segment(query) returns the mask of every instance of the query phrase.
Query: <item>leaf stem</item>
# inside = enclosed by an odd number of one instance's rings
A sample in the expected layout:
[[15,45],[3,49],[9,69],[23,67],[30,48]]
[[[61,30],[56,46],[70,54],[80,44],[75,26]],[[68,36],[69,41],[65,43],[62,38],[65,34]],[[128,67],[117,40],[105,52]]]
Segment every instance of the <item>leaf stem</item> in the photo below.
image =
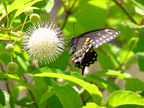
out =
[[[22,26],[21,31],[22,32],[25,24],[28,16],[27,15]],[[19,34],[15,41],[13,42],[13,46],[17,40],[20,36],[22,34]]]
[[127,14],[131,21],[135,23],[136,24],[138,24],[134,19],[132,16],[123,5],[119,5],[121,4],[116,0],[113,0],[123,11]]
[[[21,26],[23,26],[23,24],[20,25],[12,29],[12,31],[13,31],[20,27]],[[25,21],[25,24],[30,22],[31,21],[27,21],[26,23]]]

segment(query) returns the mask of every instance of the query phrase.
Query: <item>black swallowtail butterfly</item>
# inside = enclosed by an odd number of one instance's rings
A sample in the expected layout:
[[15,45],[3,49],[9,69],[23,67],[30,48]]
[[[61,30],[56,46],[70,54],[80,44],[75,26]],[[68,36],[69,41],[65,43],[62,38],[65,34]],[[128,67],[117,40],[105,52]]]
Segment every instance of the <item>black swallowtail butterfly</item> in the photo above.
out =
[[76,38],[72,37],[70,44],[71,48],[69,52],[69,55],[71,55],[75,52],[76,52],[72,58],[72,60],[75,64],[75,67],[81,68],[82,70],[82,75],[84,74],[84,70],[86,66],[90,66],[88,65],[95,63],[93,62],[97,60],[97,57],[98,55],[93,49],[97,48],[105,43],[106,43],[116,38],[120,33],[120,32],[114,29],[110,28],[105,28],[101,29],[98,29],[90,31],[89,31],[78,36]]

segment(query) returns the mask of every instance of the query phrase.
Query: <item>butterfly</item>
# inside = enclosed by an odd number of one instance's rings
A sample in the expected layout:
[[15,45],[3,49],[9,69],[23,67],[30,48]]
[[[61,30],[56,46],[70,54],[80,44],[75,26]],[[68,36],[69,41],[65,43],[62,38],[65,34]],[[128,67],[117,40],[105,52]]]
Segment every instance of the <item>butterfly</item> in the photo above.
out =
[[103,29],[98,29],[86,32],[76,37],[72,37],[71,39],[70,46],[71,48],[69,52],[69,55],[72,55],[74,52],[74,56],[72,58],[73,63],[75,63],[75,67],[81,68],[82,70],[82,74],[83,76],[84,72],[86,66],[90,66],[90,64],[93,64],[97,59],[98,55],[94,49],[95,49],[104,44],[114,39],[118,36],[119,36],[120,32],[115,29],[111,28],[101,28]]

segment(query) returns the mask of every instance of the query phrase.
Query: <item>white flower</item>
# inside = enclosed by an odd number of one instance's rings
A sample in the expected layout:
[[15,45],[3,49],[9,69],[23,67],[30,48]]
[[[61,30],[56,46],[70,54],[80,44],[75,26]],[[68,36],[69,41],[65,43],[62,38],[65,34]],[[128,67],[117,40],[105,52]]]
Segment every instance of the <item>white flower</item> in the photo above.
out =
[[22,43],[24,46],[24,50],[27,51],[28,54],[30,59],[37,59],[41,64],[43,63],[48,64],[49,62],[53,62],[62,52],[64,48],[64,38],[61,29],[56,25],[55,24],[44,21],[40,21],[38,25],[34,25],[28,28],[27,32],[25,33],[27,34],[22,42],[24,43]]

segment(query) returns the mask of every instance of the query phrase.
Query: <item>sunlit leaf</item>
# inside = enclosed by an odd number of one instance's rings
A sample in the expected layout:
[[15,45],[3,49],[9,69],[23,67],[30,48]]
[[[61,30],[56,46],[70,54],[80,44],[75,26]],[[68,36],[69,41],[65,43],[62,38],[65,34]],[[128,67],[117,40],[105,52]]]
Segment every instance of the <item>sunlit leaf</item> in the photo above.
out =
[[[88,83],[82,80],[72,76],[61,74],[54,73],[52,72],[57,72],[57,70],[54,71],[53,69],[53,71],[47,68],[42,68],[42,69],[34,71],[34,73],[38,73],[36,74],[31,74],[29,75],[40,77],[45,77],[60,78],[65,79],[73,82],[81,86],[87,90],[92,97],[94,101],[98,104],[100,104],[100,103],[102,99],[102,94],[101,93],[95,85],[93,84]],[[59,69],[58,71],[61,73],[62,73]]]
[[87,105],[82,107],[83,108],[102,108],[98,106],[94,103],[90,102],[85,104]]
[[52,9],[54,5],[54,0],[48,0],[45,7],[44,8],[46,11],[47,12],[49,13]]
[[131,91],[126,91],[120,90],[118,91],[117,91],[111,94],[108,99],[107,103],[107,107],[109,108],[113,108],[124,105],[139,105],[144,106],[144,99],[142,99],[142,97],[138,94]]

